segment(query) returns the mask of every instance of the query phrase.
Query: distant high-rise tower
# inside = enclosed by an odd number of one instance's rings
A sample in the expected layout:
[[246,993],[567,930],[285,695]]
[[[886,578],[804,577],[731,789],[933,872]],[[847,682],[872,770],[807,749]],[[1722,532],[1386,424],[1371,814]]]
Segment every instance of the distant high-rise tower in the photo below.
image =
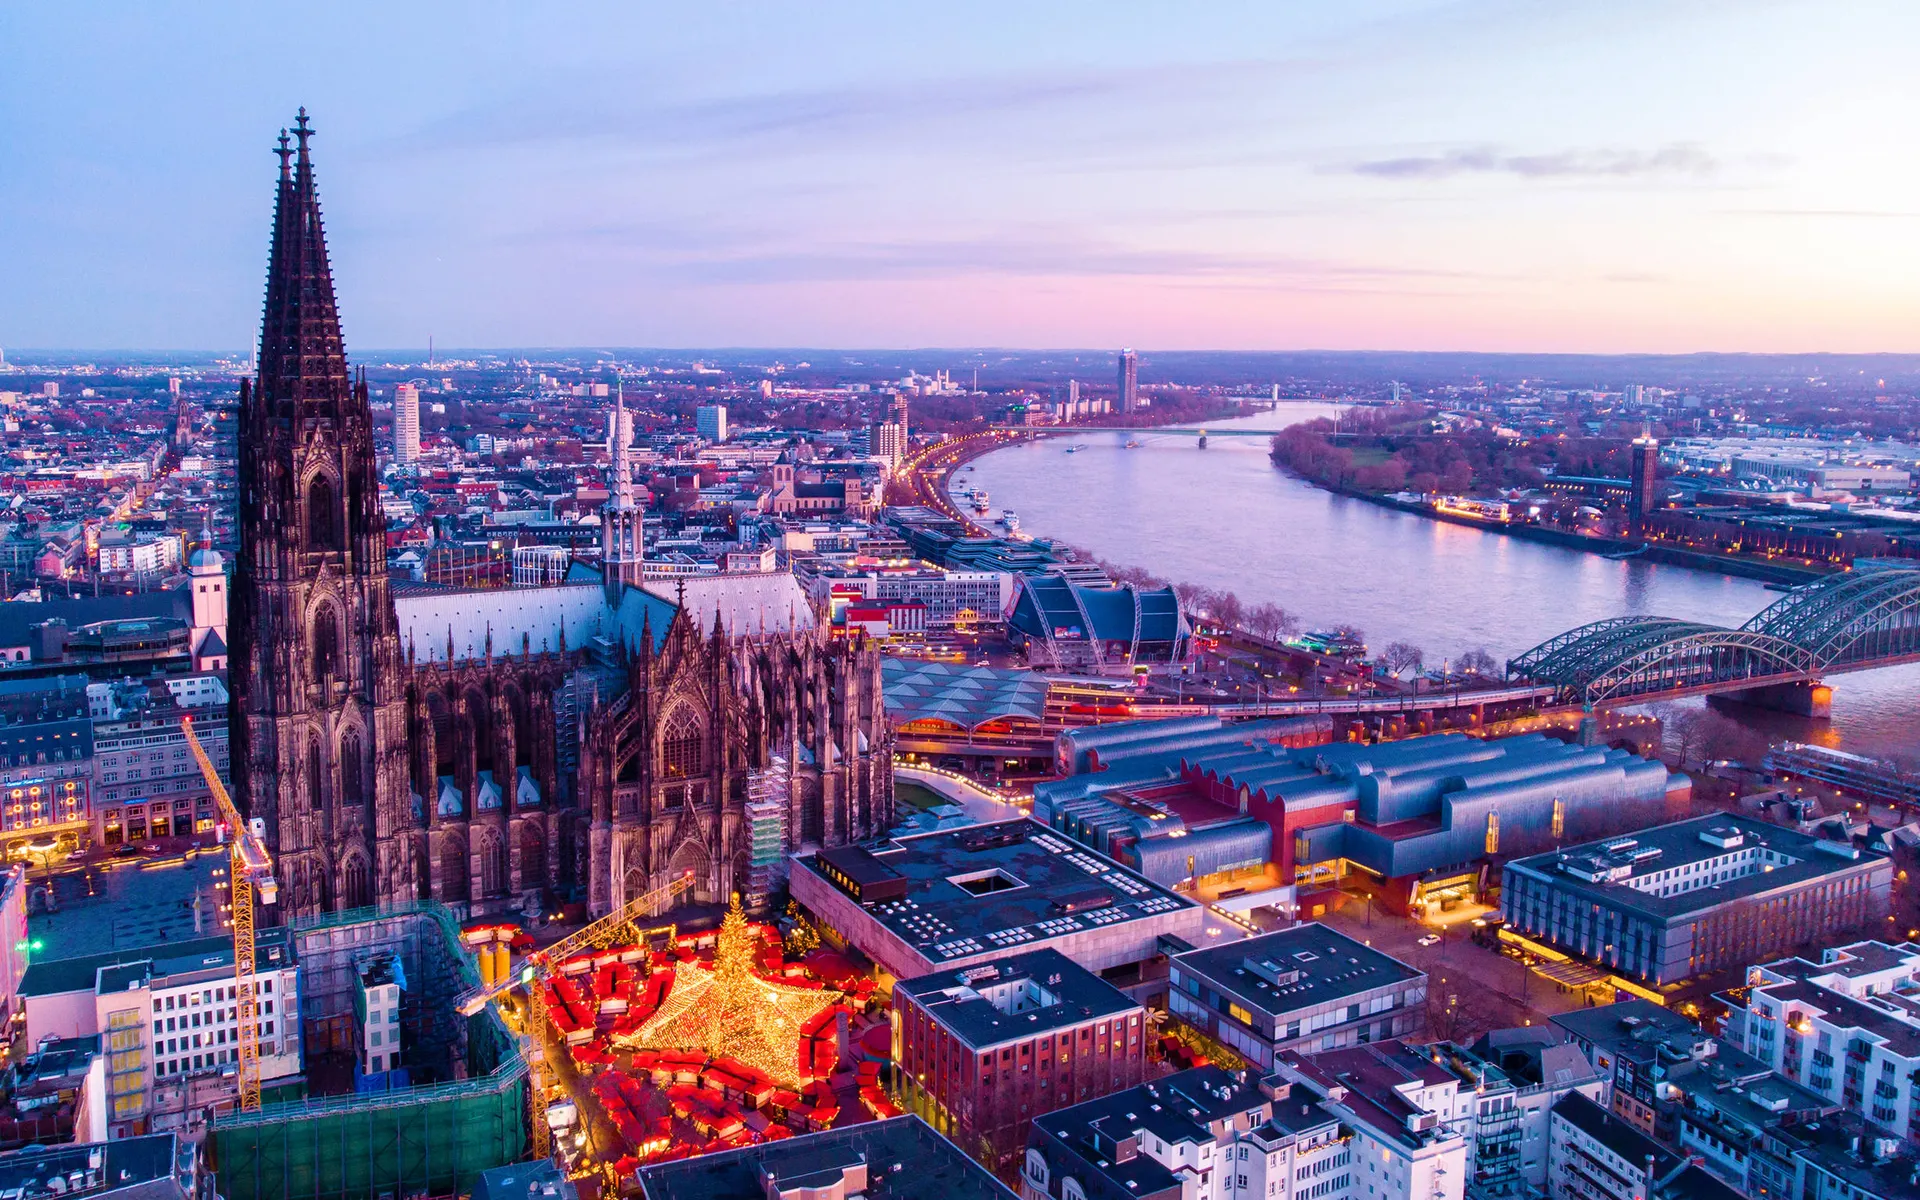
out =
[[1118,410],[1123,413],[1134,413],[1138,406],[1138,358],[1133,349],[1122,349],[1118,361],[1118,385],[1116,403]]
[[1631,464],[1630,527],[1633,534],[1638,535],[1643,532],[1645,521],[1657,509],[1657,485],[1658,442],[1648,430],[1632,441],[1630,449]]
[[625,407],[622,387],[617,393],[611,424],[609,497],[602,509],[602,554],[604,579],[608,587],[617,589],[620,584],[639,585],[643,580],[644,559],[643,548],[644,515],[636,503],[628,455],[632,425]]
[[700,405],[696,409],[696,434],[704,441],[715,444],[725,442],[728,437],[728,411],[726,405]]
[[874,424],[870,434],[870,456],[884,461],[891,466],[898,464],[905,454],[905,442],[901,427],[894,421],[887,421]]
[[394,393],[393,440],[393,457],[396,464],[404,465],[418,462],[420,447],[420,425],[419,392],[415,385],[404,383],[396,386]]
[[[902,454],[905,453],[909,431],[909,415],[908,400],[905,394],[897,395],[893,402],[893,422],[898,428]],[[944,382],[945,372],[940,373]]]
[[1067,406],[1066,415],[1070,418],[1080,414],[1080,389],[1078,381],[1070,378],[1068,386]]

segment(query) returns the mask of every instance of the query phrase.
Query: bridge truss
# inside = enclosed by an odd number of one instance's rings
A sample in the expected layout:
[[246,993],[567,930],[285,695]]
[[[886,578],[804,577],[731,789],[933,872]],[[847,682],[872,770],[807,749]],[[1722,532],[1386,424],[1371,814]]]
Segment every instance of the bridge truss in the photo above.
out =
[[1920,563],[1912,569],[1874,569],[1835,576],[1792,591],[1737,629],[1659,617],[1618,617],[1595,622],[1556,636],[1508,662],[1508,677],[1554,687],[1558,703],[1590,706],[1626,702],[1650,696],[1690,694],[1812,679],[1829,672],[1889,664],[1920,658]]

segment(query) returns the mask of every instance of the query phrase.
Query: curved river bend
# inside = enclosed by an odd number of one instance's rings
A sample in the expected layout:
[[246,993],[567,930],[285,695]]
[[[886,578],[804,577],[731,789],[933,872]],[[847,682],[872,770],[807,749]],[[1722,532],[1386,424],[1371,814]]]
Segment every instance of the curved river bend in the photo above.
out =
[[[1562,631],[1606,616],[1651,614],[1737,626],[1780,596],[1756,581],[1633,560],[1623,562],[1426,519],[1320,490],[1271,466],[1265,437],[1214,436],[1202,451],[1193,436],[1138,432],[1067,435],[1003,449],[976,461],[958,480],[989,489],[993,511],[1016,511],[1025,533],[1066,540],[1112,562],[1140,566],[1162,576],[1235,591],[1244,603],[1276,602],[1314,629],[1347,622],[1362,628],[1372,646],[1403,639],[1423,648],[1430,665],[1482,646],[1502,662]],[[1835,676],[1832,726],[1731,706],[1723,711],[1772,736],[1821,741],[1864,753],[1920,757],[1920,665]],[[1297,401],[1249,418],[1211,424],[1211,428],[1272,430],[1337,411],[1330,405]]]

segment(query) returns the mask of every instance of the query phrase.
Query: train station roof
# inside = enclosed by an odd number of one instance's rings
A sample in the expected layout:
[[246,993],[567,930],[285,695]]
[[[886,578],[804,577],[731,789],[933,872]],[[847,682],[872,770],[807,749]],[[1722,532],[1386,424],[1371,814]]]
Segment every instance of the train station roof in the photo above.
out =
[[886,705],[895,722],[904,723],[919,720],[939,720],[970,730],[993,720],[1017,718],[1039,722],[1043,719],[1048,689],[1048,678],[1029,671],[937,662],[921,662],[888,657],[881,662]]

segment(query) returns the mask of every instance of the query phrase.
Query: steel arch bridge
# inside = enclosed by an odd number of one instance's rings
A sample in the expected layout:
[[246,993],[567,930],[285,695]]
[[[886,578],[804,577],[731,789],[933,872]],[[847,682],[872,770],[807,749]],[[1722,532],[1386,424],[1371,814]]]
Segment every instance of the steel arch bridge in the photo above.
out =
[[1737,629],[1659,617],[1620,617],[1598,621],[1558,635],[1508,662],[1508,676],[1554,687],[1559,704],[1591,706],[1811,680],[1824,674],[1920,660],[1920,563],[1912,569],[1876,569],[1835,576],[1792,591]]

